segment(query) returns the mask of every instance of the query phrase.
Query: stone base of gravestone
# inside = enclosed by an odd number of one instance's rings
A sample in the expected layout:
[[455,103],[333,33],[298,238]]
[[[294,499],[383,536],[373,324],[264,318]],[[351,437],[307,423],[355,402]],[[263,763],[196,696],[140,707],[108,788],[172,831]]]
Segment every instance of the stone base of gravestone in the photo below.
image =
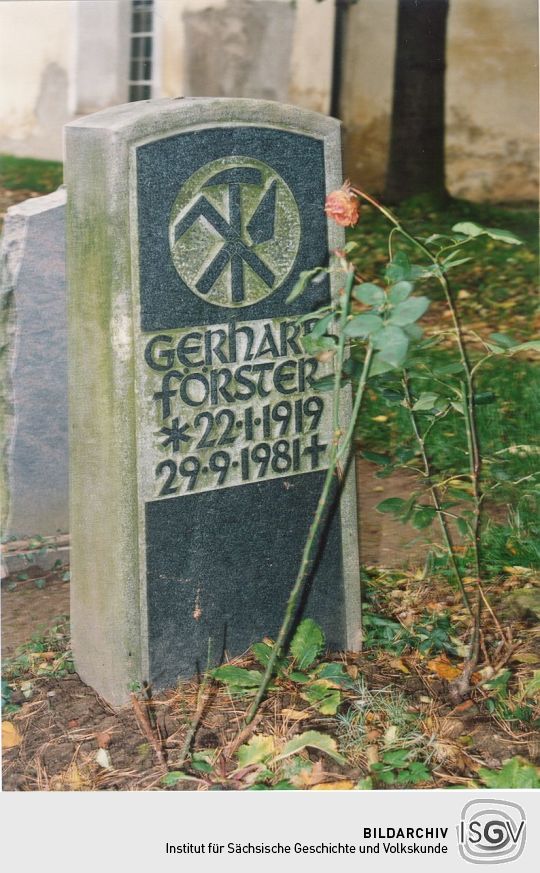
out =
[[65,263],[65,215],[66,191],[61,189],[49,195],[25,201],[9,209],[5,221],[1,250],[2,384],[0,401],[2,413],[2,536],[18,538],[53,535],[69,530],[68,488],[67,359],[67,329]]
[[[113,704],[124,703],[133,683],[147,682],[157,690],[205,669],[210,647],[212,663],[242,653],[257,639],[276,636],[325,478],[333,435],[332,395],[318,393],[316,380],[332,373],[332,361],[316,359],[302,339],[310,332],[310,312],[338,297],[342,279],[319,275],[293,303],[287,300],[301,273],[326,263],[329,251],[343,245],[343,232],[324,217],[325,194],[341,185],[340,122],[311,112],[266,101],[209,99],[147,101],[113,108],[69,124],[66,130],[66,159],[70,356],[72,639],[76,667],[82,679]],[[335,503],[297,618],[306,615],[322,624],[329,648],[357,650],[360,644],[360,595],[355,484],[352,469],[342,484],[341,504]],[[343,388],[341,428],[350,416],[350,392]]]

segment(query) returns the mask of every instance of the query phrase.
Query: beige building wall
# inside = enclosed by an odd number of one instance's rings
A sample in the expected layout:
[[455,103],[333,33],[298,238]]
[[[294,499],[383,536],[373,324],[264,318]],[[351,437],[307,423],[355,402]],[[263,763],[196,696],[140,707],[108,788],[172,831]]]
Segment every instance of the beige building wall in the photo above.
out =
[[397,0],[363,0],[349,8],[344,49],[341,100],[341,116],[344,123],[346,136],[345,167],[347,174],[363,188],[374,191],[380,190],[384,181],[389,143],[397,16]]
[[[333,0],[317,3],[311,0],[190,0],[154,0],[154,64],[152,96],[246,96],[292,102],[325,113],[330,109],[334,7]],[[62,158],[62,126],[71,119],[128,100],[131,0],[1,0],[0,13],[0,152],[54,159]]]
[[[538,193],[538,44],[536,0],[451,0],[448,24],[446,93],[446,138],[447,186],[454,196],[493,201],[537,199]],[[393,73],[397,24],[397,0],[363,0],[350,8],[345,50],[342,112],[346,133],[346,172],[360,185],[371,191],[381,191],[384,183],[389,144]]]
[[450,7],[447,70],[447,168],[450,191],[456,196],[482,200],[507,200],[538,199],[538,45],[537,0],[451,0]]
[[61,153],[62,125],[70,118],[69,105],[69,83],[73,44],[71,38],[73,9],[70,3],[54,0],[4,0],[0,4],[0,151],[37,157],[58,157]]
[[[330,108],[335,8],[332,0],[155,0],[153,96],[247,96],[290,102],[327,114]],[[452,194],[476,199],[519,200],[537,197],[537,0],[451,0],[448,30],[447,105],[447,182]],[[125,101],[128,95],[131,0],[1,0],[0,17],[0,152],[60,159],[63,124],[74,117]],[[398,0],[364,0],[349,7],[343,52],[341,112],[346,132],[346,173],[369,190],[380,191],[384,184],[389,141]]]

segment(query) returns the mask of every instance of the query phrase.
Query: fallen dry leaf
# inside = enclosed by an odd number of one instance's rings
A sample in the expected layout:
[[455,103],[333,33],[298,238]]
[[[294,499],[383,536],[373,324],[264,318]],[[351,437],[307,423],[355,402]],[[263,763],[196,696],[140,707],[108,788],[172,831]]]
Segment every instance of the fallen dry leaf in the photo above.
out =
[[19,746],[22,741],[22,737],[13,723],[8,721],[2,721],[2,749],[5,750]]
[[441,678],[450,681],[461,675],[461,669],[451,664],[447,658],[443,656],[439,656],[441,657],[430,660],[427,665],[430,670],[435,673]]
[[382,733],[382,731],[377,729],[373,729],[366,732],[366,739],[371,743],[377,740],[381,737]]
[[487,665],[480,670],[473,673],[471,679],[473,683],[477,683],[482,681],[486,681],[492,678],[496,674],[494,669],[491,665]]
[[511,658],[511,661],[516,661],[521,663],[530,664],[536,664],[539,662],[540,658],[538,654],[531,652],[515,652]]
[[457,714],[462,713],[468,711],[471,707],[475,706],[474,701],[470,699],[468,699],[463,702],[457,705],[452,711],[451,715],[455,713]]
[[96,753],[95,758],[96,762],[101,768],[106,769],[112,769],[112,763],[109,752],[104,748],[100,747]]
[[389,661],[390,665],[401,672],[406,674],[410,674],[410,670],[402,659],[393,659]]
[[290,778],[291,784],[300,789],[312,788],[320,783],[325,779],[327,774],[325,772],[321,761],[317,761],[311,769],[307,768],[303,768],[301,771]]
[[300,721],[310,717],[310,711],[302,711],[291,709],[286,708],[281,710],[281,714],[285,717],[295,721]]
[[354,789],[355,785],[352,781],[346,780],[341,781],[329,782],[319,784],[310,789],[314,791],[333,790],[350,790]]
[[68,766],[66,770],[51,779],[50,786],[52,791],[60,791],[64,790],[79,791],[85,790],[89,788],[91,783],[83,775],[74,762]]
[[379,763],[379,756],[378,747],[375,745],[370,745],[366,747],[366,756],[368,763],[370,766],[376,763]]

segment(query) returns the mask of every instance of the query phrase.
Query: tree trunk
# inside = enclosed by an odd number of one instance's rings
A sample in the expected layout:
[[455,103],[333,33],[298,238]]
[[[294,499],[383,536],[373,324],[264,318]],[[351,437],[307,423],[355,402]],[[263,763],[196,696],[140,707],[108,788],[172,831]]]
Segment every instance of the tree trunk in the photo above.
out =
[[395,67],[390,149],[385,196],[388,201],[399,201],[415,195],[430,194],[440,198],[446,198],[444,149],[445,67],[446,28],[449,0],[399,0],[397,40]]

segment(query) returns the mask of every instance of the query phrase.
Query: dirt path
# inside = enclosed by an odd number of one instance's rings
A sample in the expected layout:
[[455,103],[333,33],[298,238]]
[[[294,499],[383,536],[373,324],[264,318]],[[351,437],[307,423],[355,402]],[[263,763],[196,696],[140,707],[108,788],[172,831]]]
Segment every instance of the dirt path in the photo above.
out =
[[[397,473],[387,480],[376,479],[375,474],[378,467],[361,459],[357,464],[357,477],[359,501],[361,563],[365,565],[378,565],[386,567],[422,566],[427,552],[429,536],[433,537],[434,528],[426,535],[420,535],[410,525],[403,525],[387,514],[378,513],[374,507],[386,497],[410,494],[412,476],[404,473]],[[61,577],[65,574],[66,567],[62,567],[57,573],[49,574],[44,588],[36,587],[35,579],[44,575],[34,567],[27,571],[30,578],[23,581],[17,579],[17,574],[2,582],[2,657],[12,654],[16,648],[36,634],[42,633],[53,625],[55,617],[69,614],[69,583],[63,582]]]

